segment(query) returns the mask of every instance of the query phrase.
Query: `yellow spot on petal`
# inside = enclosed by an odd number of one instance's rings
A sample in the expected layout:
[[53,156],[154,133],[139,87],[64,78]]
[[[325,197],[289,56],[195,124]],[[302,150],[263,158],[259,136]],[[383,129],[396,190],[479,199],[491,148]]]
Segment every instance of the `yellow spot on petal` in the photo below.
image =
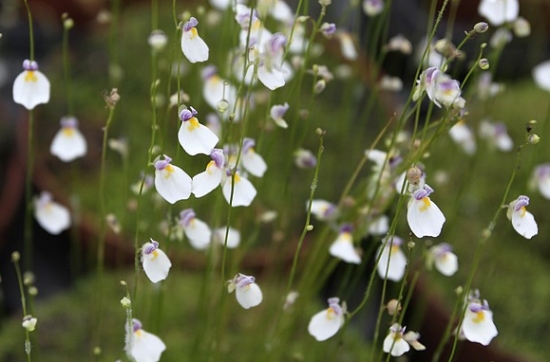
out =
[[390,255],[392,255],[396,253],[400,250],[400,247],[397,245],[392,245],[390,249]]
[[475,317],[471,320],[476,323],[480,323],[484,321],[485,317],[485,315],[483,311],[478,311],[480,312],[475,313]]
[[198,36],[198,30],[197,32],[196,28],[192,27],[194,28],[191,28],[190,32],[191,34],[191,38],[194,38]]
[[206,171],[209,173],[207,174],[211,174],[213,173],[212,169],[216,167],[216,165],[215,160],[214,162],[213,160],[209,162],[206,168]]
[[30,70],[28,71],[26,71],[25,79],[25,82],[36,82],[37,80],[37,78],[34,71]]
[[72,137],[74,134],[75,133],[73,128],[69,127],[65,127],[64,129],[63,127],[62,133],[63,131],[64,136],[68,137]]
[[234,178],[234,180],[235,184],[239,182],[240,181],[240,177],[239,174],[235,173]]
[[329,307],[326,312],[326,318],[329,320],[333,319],[335,315],[334,309],[331,307]]
[[134,334],[136,337],[141,337],[142,335],[142,331],[143,330],[139,329],[135,331]]
[[431,205],[431,201],[430,201],[429,197],[425,197],[421,200],[423,203],[422,207],[421,205],[419,209],[422,212],[426,211],[430,206]]
[[526,212],[526,208],[525,207],[521,207],[519,211],[520,212],[520,216],[523,217],[524,217]]
[[187,126],[189,131],[192,131],[198,128],[199,128],[200,124],[197,119],[196,117],[192,117],[188,122],[189,122],[188,126]]
[[157,250],[155,250],[151,253],[152,255],[151,261],[157,260],[155,259],[158,257],[158,253]]
[[169,178],[174,171],[174,169],[172,165],[168,164],[164,169],[165,173],[164,176],[165,178]]

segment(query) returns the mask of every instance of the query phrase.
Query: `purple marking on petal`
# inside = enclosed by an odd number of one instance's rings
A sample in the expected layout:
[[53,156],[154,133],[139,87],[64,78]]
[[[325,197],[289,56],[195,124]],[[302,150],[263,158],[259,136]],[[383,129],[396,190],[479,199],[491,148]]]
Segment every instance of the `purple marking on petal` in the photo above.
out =
[[39,69],[37,62],[33,60],[32,61],[27,59],[23,61],[23,65],[22,66],[24,70],[29,71],[34,71]]
[[183,122],[188,121],[192,118],[193,118],[195,113],[188,109],[184,109],[180,112],[179,116],[181,121]]
[[243,142],[242,151],[243,154],[247,153],[249,150],[255,146],[255,141],[251,138],[244,138]]
[[134,318],[133,320],[132,318],[133,332],[139,331],[138,330],[142,329],[142,325],[140,321],[139,320]]
[[344,223],[340,228],[340,233],[352,233],[353,231],[353,225],[349,223]]
[[392,236],[387,238],[382,240],[384,243],[386,239],[388,239],[387,244],[386,242],[386,247],[397,246],[399,246],[403,244],[403,240],[399,237],[394,235]]
[[186,209],[180,212],[180,224],[184,226],[185,227],[187,227],[191,221],[195,218],[196,214],[195,214],[193,209],[189,208],[190,209]]
[[285,104],[283,105],[276,105],[272,106],[271,111],[270,109],[271,117],[275,119],[279,119],[283,118],[285,114],[288,110],[289,108],[289,104],[285,102]]
[[78,122],[76,118],[77,117],[71,116],[63,116],[60,121],[60,125],[64,128],[77,128],[78,126]]
[[549,177],[550,177],[550,164],[546,163],[548,164],[543,164],[536,167],[535,172],[537,178],[542,179]]
[[283,34],[279,33],[275,33],[269,41],[269,50],[271,54],[276,54],[283,50],[283,48],[286,43],[286,38]]
[[343,311],[342,310],[341,306],[339,304],[339,298],[335,297],[328,299],[328,304],[331,309],[332,307],[333,312],[337,315],[341,315]]
[[154,167],[158,170],[162,170],[164,169],[171,163],[172,159],[166,155],[164,155],[164,160],[158,160],[154,162]]
[[325,23],[327,24],[322,27],[322,31],[325,36],[330,36],[334,34],[336,32],[337,28],[335,24],[333,23]]
[[231,169],[227,168],[226,171],[226,175],[227,177],[231,177]]
[[414,192],[412,196],[417,200],[421,200],[426,197],[427,197],[432,193],[435,191],[429,186],[428,185],[424,185],[424,187],[415,191]]
[[476,302],[472,302],[471,304],[470,302],[469,308],[471,312],[476,313],[480,312],[480,311],[484,310],[484,307],[480,304]]
[[388,161],[391,168],[394,168],[399,165],[402,161],[403,160],[401,156],[391,156]]
[[42,207],[43,207],[52,202],[53,196],[52,198],[52,194],[46,191],[42,191],[37,202],[39,208]]
[[144,181],[144,185],[147,187],[152,187],[154,183],[154,177],[153,179],[152,175],[146,175]]
[[243,274],[239,274],[235,279],[234,282],[238,288],[241,288],[247,285],[253,284],[255,281],[255,277],[251,276],[247,276]]
[[184,24],[183,29],[186,32],[190,31],[193,28],[197,26],[199,22],[198,21],[195,17],[192,17]]
[[158,242],[151,239],[151,243],[147,243],[145,244],[146,246],[143,250],[144,254],[148,255],[152,253],[156,250],[158,249],[159,244]]
[[525,196],[526,195],[521,195],[515,200],[514,205],[514,211],[518,212],[521,208],[526,206],[529,205],[529,201],[530,201],[529,197]]
[[216,148],[214,148],[211,153],[210,156],[215,163],[217,167],[221,169],[224,165],[225,161],[224,153],[222,149]]
[[446,243],[440,243],[436,248],[436,252],[437,256],[443,256],[448,253],[452,251],[452,247],[450,244]]
[[425,74],[424,83],[429,85],[431,84],[433,79],[437,77],[437,76],[440,72],[438,68],[436,67],[430,67],[425,70]]
[[207,65],[201,72],[201,76],[204,81],[217,74],[217,67],[213,65]]

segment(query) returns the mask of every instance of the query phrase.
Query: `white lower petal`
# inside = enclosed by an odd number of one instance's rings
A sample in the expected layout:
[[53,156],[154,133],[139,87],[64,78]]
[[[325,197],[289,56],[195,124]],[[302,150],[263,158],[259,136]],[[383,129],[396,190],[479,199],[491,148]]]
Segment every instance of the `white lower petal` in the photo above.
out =
[[135,334],[132,342],[132,346],[129,353],[132,358],[137,362],[159,362],[162,352],[167,348],[160,338],[141,329],[133,333]]
[[[249,206],[252,202],[256,196],[257,192],[251,182],[244,178],[236,175],[234,184],[233,199],[231,203],[232,207],[243,206]],[[222,191],[225,198],[228,203],[230,203],[231,197],[232,183],[232,179],[228,177],[223,187]]]
[[[399,247],[388,247],[387,247],[378,249],[377,256],[379,255],[382,249],[382,254],[378,263],[377,268],[379,275],[383,279],[387,277],[388,280],[396,281],[400,281],[403,277],[406,269],[407,261],[406,257]],[[393,249],[390,254],[390,249],[394,248]]]
[[160,249],[156,249],[151,254],[142,254],[142,263],[144,271],[147,276],[151,281],[151,282],[156,283],[163,280],[167,277],[172,264],[166,254]]
[[57,203],[53,202],[50,202],[45,205],[40,206],[36,203],[34,215],[37,221],[41,227],[51,234],[56,235],[69,228],[71,224],[71,219],[70,214],[67,208]]
[[198,198],[202,197],[209,193],[219,186],[221,182],[223,174],[223,170],[213,167],[205,171],[194,176],[192,180],[192,193]]
[[18,75],[14,82],[12,91],[14,102],[22,105],[29,110],[34,109],[36,105],[48,103],[50,96],[50,83],[46,77],[39,71],[37,70],[32,72],[32,76],[29,76],[29,71],[24,71]]
[[226,227],[222,227],[215,230],[214,236],[216,241],[223,246],[225,244],[229,249],[233,249],[239,246],[241,240],[241,236],[239,231],[235,229],[230,227],[228,233],[227,238],[227,242],[225,242]]
[[359,264],[361,263],[361,258],[355,249],[353,245],[352,239],[350,233],[342,233],[330,247],[329,252],[332,256],[339,258],[348,263]]
[[431,201],[429,197],[426,197],[420,201],[413,198],[409,201],[407,215],[407,221],[412,232],[419,238],[426,236],[436,237],[440,235],[443,225],[446,220],[443,214],[436,204]]
[[178,135],[179,143],[188,154],[192,156],[199,154],[209,155],[220,139],[207,127],[199,123],[196,125],[190,125],[191,121],[182,122]]
[[487,19],[491,25],[495,26],[499,26],[506,22],[514,21],[518,17],[519,13],[519,5],[518,0],[482,0],[479,5],[478,10],[479,14]]
[[456,255],[450,252],[448,252],[440,256],[435,256],[435,268],[442,274],[446,276],[451,276],[455,274],[458,269],[458,259]]
[[257,72],[258,80],[268,88],[272,90],[276,89],[285,85],[285,74],[281,71],[275,68],[269,69],[263,66],[259,66]]
[[538,226],[533,216],[530,212],[526,211],[522,212],[522,210],[512,213],[512,224],[515,230],[522,236],[528,239],[530,239],[534,236],[538,234]]
[[534,79],[537,85],[541,88],[547,91],[550,91],[550,59],[533,68],[532,73]]
[[252,283],[240,288],[235,289],[236,294],[236,298],[238,302],[244,309],[248,309],[255,306],[259,305],[263,300],[263,296],[260,288],[256,283]]
[[182,36],[181,45],[182,52],[191,63],[202,62],[207,61],[209,56],[209,50],[208,46],[200,36],[196,35],[194,36],[191,31],[187,32],[184,32]]
[[50,152],[64,162],[69,162],[77,158],[85,155],[87,151],[87,144],[81,132],[77,129],[66,129],[62,128],[55,136],[50,147]]
[[410,350],[410,346],[406,341],[401,338],[395,339],[392,332],[385,338],[383,345],[383,351],[390,354],[395,357],[402,355]]
[[190,177],[180,168],[176,166],[170,165],[170,169],[156,170],[155,175],[155,186],[157,191],[165,200],[171,204],[173,204],[178,201],[188,199],[191,193],[192,181]]
[[308,326],[308,330],[309,334],[313,336],[316,340],[321,341],[327,340],[336,334],[342,325],[344,321],[341,315],[337,315],[329,308],[314,315],[310,321]]
[[191,220],[188,226],[186,226],[184,230],[185,234],[189,241],[192,247],[197,250],[202,250],[206,249],[209,245],[212,237],[212,233],[209,227],[206,223],[201,220],[194,218],[196,219]]
[[245,169],[251,174],[257,177],[262,177],[267,169],[267,165],[262,157],[253,150],[249,150],[249,151],[242,155],[242,164]]
[[492,319],[492,311],[485,311],[479,312],[482,314],[482,318],[475,313],[467,309],[462,326],[462,331],[466,339],[472,342],[480,343],[485,346],[489,344],[494,337],[498,335],[497,329]]

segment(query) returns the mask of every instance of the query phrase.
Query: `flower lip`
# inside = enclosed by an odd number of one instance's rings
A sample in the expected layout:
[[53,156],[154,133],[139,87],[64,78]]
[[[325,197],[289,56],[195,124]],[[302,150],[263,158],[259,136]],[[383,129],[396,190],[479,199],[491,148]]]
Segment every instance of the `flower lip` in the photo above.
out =
[[218,148],[214,148],[211,153],[210,156],[215,163],[218,168],[222,168],[224,166],[225,160],[224,154],[223,150]]
[[341,306],[339,304],[339,298],[335,297],[331,298],[329,298],[328,301],[329,306],[333,311],[336,315],[341,315],[343,311],[342,310]]
[[415,191],[414,192],[412,196],[417,200],[421,200],[426,197],[427,197],[432,193],[435,191],[429,186],[428,185],[424,185],[424,187]]
[[164,156],[164,160],[158,160],[154,162],[154,165],[155,169],[159,170],[163,170],[164,169],[170,164],[172,160],[169,156],[165,155]]
[[144,253],[148,255],[152,253],[156,250],[158,249],[159,243],[156,241],[152,239],[150,239],[151,241],[151,243],[148,243],[147,247],[143,250]]
[[198,21],[195,17],[192,17],[184,24],[183,29],[186,32],[190,31],[191,29],[196,27],[197,26],[199,22]]
[[522,207],[529,205],[529,197],[524,195],[521,195],[515,200],[514,205],[514,211],[520,211]]
[[23,61],[23,69],[27,71],[35,71],[39,69],[37,62],[33,60],[29,60],[27,59]]
[[189,225],[192,220],[193,219],[197,216],[196,215],[193,209],[189,208],[182,211],[181,210],[180,217],[180,224],[184,226],[185,227]]
[[189,108],[191,109],[184,109],[180,112],[179,116],[182,122],[188,121],[195,116],[195,115],[199,113],[192,107]]
[[235,285],[239,288],[242,288],[255,282],[255,277],[251,276],[247,276],[243,274],[239,274],[235,277],[234,281]]

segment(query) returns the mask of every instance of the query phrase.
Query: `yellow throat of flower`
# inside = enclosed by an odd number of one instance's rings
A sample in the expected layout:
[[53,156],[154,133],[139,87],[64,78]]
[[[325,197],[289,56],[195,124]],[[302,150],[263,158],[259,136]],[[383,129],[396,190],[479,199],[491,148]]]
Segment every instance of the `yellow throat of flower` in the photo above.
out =
[[30,70],[29,69],[26,73],[25,78],[24,77],[25,82],[35,82],[37,81],[37,77],[34,71]]

